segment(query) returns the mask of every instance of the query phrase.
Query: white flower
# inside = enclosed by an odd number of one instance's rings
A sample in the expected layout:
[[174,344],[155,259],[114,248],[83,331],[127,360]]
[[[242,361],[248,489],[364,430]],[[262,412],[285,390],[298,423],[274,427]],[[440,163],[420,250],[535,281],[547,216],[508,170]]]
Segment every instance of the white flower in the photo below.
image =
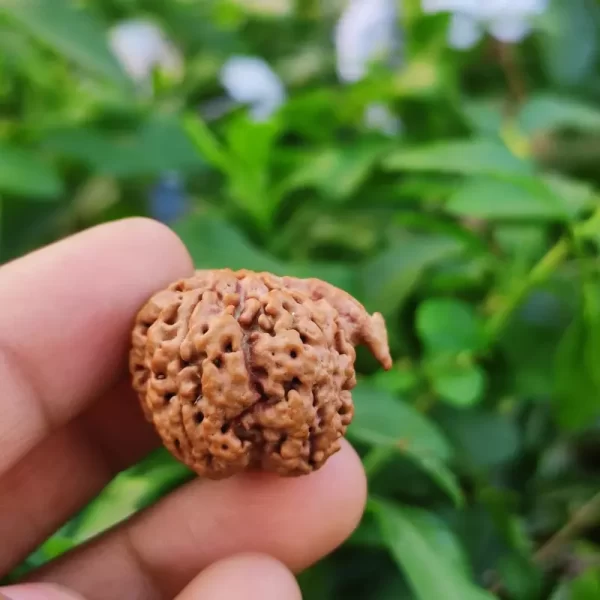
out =
[[531,31],[533,18],[544,13],[548,5],[548,0],[421,0],[424,13],[453,12],[448,37],[450,46],[459,49],[467,49],[473,47],[483,36],[486,31],[495,38],[506,43],[516,43],[525,38]]
[[350,0],[348,6],[342,15],[335,28],[335,40],[337,64],[337,72],[340,79],[346,82],[355,82],[360,80],[366,75],[370,62],[381,59],[390,60],[399,50],[401,43],[397,22],[398,14],[396,0]]
[[[347,7],[336,26],[334,36],[336,51],[336,66],[339,79],[347,84],[359,81],[367,75],[370,64],[376,61],[382,61],[390,66],[400,58],[402,37],[397,21],[399,16],[397,0],[350,0]],[[379,103],[375,103],[366,107],[364,118],[367,128],[378,130],[389,136],[395,135],[400,129],[400,120],[391,113],[387,107]]]
[[371,103],[366,108],[364,117],[365,125],[370,129],[379,131],[385,135],[392,137],[398,135],[402,129],[402,125],[400,119],[391,112],[388,107],[380,103]]
[[248,56],[234,56],[227,61],[221,70],[220,77],[221,83],[231,98],[239,103],[249,105],[252,118],[257,121],[267,120],[286,100],[286,91],[282,81],[266,62],[260,58]]
[[154,69],[158,68],[170,75],[176,77],[181,76],[183,69],[183,59],[181,53],[165,36],[159,27],[150,21],[140,20],[122,21],[109,31],[109,42],[113,52],[132,79],[143,84],[148,82]]

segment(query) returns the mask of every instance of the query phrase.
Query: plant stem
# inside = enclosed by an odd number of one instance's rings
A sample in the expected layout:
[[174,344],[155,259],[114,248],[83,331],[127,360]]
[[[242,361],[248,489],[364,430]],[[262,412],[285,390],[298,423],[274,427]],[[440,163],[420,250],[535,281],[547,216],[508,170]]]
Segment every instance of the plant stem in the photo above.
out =
[[542,546],[538,550],[534,556],[535,561],[541,563],[546,563],[560,552],[566,543],[576,537],[587,528],[600,519],[600,492],[598,492],[574,513],[567,523]]
[[[547,566],[547,563],[557,555],[569,541],[575,538],[586,529],[600,520],[600,492],[598,492],[574,513],[567,523],[536,551],[533,557],[534,562],[542,566]],[[494,582],[487,589],[494,594],[498,594],[502,592],[504,588],[503,582],[497,576]],[[597,567],[593,563],[592,568]]]
[[526,100],[526,86],[523,74],[516,56],[514,45],[499,41],[494,41],[494,47],[496,58],[505,76],[509,94],[506,107],[506,117],[512,117],[518,108]]
[[511,317],[530,290],[550,276],[569,254],[571,246],[567,239],[563,238],[557,242],[533,268],[526,279],[519,284],[508,297],[502,308],[489,319],[486,325],[486,338],[490,344],[494,342],[502,332]]
[[565,260],[573,248],[573,244],[577,247],[581,238],[593,235],[600,227],[600,207],[585,221],[574,226],[572,232],[574,240],[566,236],[560,239],[542,258],[533,268],[522,282],[514,288],[499,311],[491,316],[485,327],[488,346],[492,345],[497,339],[504,329],[513,314],[530,291],[537,285],[549,278],[552,274]]

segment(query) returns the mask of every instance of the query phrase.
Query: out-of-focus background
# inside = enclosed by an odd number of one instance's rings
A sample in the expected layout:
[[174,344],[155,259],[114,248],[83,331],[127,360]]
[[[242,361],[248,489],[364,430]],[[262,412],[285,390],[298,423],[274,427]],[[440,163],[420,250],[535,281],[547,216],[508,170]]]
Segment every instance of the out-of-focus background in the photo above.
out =
[[[360,351],[355,418],[348,435],[363,457],[370,484],[369,506],[359,529],[338,551],[299,577],[306,600],[361,598],[372,600],[591,600],[600,598],[600,195],[600,3],[587,0],[0,0],[0,253],[2,262],[96,223],[132,215],[149,215],[172,226],[188,245],[198,267],[239,267],[322,278],[347,290],[387,319],[395,364],[386,374]],[[17,577],[153,502],[192,475],[163,451],[119,476],[102,495],[38,549],[12,576]]]

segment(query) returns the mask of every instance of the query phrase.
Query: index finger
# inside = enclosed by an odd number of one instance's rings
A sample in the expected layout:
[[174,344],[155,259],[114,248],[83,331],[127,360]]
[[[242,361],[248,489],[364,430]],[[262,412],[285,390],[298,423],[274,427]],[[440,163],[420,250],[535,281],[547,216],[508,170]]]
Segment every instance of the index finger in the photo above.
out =
[[191,274],[193,265],[184,245],[170,229],[150,219],[134,218],[101,225],[66,239],[6,265],[0,269],[0,380],[4,383],[0,400],[0,474],[16,462],[54,429],[66,423],[126,373],[130,330],[135,314],[148,296],[173,280]]

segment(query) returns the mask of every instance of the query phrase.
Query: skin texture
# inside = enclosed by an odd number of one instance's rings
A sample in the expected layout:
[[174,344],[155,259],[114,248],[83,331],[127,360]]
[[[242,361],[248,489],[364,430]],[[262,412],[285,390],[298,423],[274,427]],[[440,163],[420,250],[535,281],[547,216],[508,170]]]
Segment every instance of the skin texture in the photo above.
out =
[[[145,219],[134,219],[98,226],[0,268],[0,375],[3,387],[0,402],[0,577],[13,567],[90,500],[120,471],[160,445],[160,439],[143,417],[128,378],[127,363],[131,326],[138,308],[155,291],[193,272],[191,260],[178,238],[166,227]],[[299,594],[290,582],[291,573],[303,569],[331,551],[351,533],[362,515],[366,493],[365,477],[357,455],[346,443],[319,472],[289,481],[265,474],[236,476],[219,482],[194,480],[133,519],[33,574],[27,583],[0,590],[0,594],[15,600],[117,600],[191,598],[208,599],[225,574],[237,585],[248,576],[248,560],[256,560],[256,569],[274,583],[273,598],[295,600]],[[259,553],[273,558],[245,558],[214,564],[240,553]],[[220,599],[240,598],[223,592]]]

